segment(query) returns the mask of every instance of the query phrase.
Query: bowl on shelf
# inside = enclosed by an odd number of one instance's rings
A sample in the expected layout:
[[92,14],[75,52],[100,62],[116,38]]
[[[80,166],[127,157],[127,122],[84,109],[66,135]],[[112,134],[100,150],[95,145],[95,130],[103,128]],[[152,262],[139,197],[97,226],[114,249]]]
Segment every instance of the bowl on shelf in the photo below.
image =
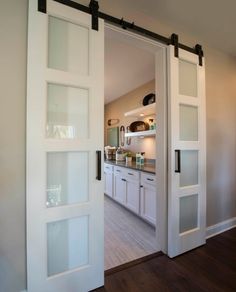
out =
[[151,93],[147,95],[143,98],[143,106],[145,106],[151,104],[155,102],[155,94],[153,93]]
[[131,123],[129,127],[131,128],[129,128],[131,132],[136,132],[149,130],[149,124],[142,121],[136,121],[132,123]]

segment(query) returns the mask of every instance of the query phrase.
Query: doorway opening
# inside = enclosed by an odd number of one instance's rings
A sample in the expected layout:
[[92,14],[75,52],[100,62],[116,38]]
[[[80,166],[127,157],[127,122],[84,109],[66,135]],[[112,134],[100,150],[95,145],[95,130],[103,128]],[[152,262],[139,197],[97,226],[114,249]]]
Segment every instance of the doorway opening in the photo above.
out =
[[122,30],[113,26],[105,25],[105,98],[104,121],[104,141],[105,149],[104,172],[104,218],[105,240],[105,271],[126,263],[149,255],[161,250],[160,243],[166,241],[160,236],[165,236],[158,225],[162,226],[166,219],[158,217],[157,186],[157,140],[159,127],[157,127],[157,102],[156,98],[159,94],[159,81],[157,72],[161,69],[157,65],[157,52],[159,48],[157,43],[147,39]]

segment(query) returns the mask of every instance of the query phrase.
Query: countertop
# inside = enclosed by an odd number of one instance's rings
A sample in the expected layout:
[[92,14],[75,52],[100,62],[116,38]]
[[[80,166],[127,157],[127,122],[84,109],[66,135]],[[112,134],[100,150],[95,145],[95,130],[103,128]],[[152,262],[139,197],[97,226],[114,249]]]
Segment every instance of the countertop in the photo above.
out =
[[109,165],[119,166],[132,169],[141,171],[153,174],[155,174],[155,162],[147,162],[143,164],[145,165],[136,165],[136,163],[137,162],[133,161],[129,163],[118,161],[120,162],[118,162],[114,160],[104,160],[104,163],[111,164]]

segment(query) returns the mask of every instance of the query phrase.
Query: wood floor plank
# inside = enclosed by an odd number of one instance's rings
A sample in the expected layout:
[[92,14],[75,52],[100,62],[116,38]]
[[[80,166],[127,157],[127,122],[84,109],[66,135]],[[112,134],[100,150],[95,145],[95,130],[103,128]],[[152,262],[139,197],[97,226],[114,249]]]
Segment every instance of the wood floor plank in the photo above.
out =
[[153,253],[157,251],[156,244],[156,233],[154,228],[123,207],[111,199],[105,196],[104,200],[105,220],[105,270],[109,269],[145,256]]
[[207,244],[173,259],[168,258],[165,254],[126,269],[109,275],[105,277],[105,286],[94,291],[101,292],[154,292],[158,291],[162,292],[167,291],[180,292],[202,292],[231,292],[236,291],[236,228],[221,234],[207,240]]

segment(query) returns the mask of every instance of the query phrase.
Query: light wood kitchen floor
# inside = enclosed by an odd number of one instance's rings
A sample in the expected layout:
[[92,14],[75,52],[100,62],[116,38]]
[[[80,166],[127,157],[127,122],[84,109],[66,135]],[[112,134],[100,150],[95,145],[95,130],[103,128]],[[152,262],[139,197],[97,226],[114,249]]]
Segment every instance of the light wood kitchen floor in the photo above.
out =
[[133,214],[105,195],[104,201],[105,223],[105,270],[112,268],[139,258],[156,252],[155,241],[155,229],[151,226]]

